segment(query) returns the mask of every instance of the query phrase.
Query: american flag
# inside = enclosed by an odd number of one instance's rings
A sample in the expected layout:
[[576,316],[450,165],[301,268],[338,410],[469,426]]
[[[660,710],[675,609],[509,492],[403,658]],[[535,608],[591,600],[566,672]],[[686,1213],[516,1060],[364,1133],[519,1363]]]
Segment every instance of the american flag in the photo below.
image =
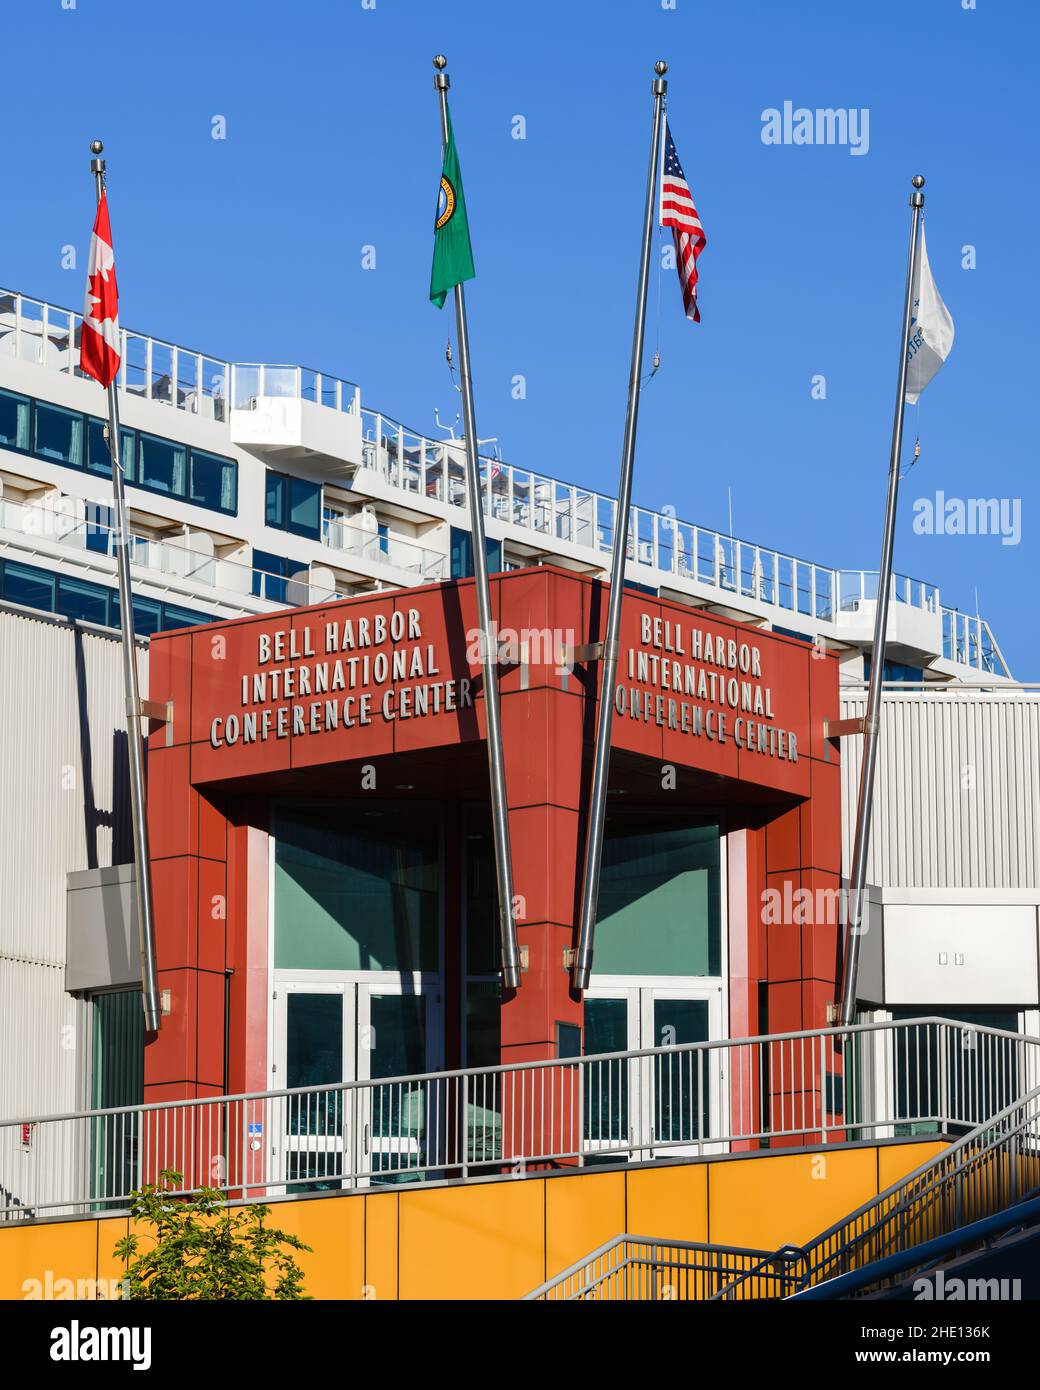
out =
[[666,125],[666,139],[661,188],[661,226],[673,228],[677,268],[681,286],[686,317],[695,322],[701,321],[697,305],[697,258],[706,245],[706,238],[670,132]]

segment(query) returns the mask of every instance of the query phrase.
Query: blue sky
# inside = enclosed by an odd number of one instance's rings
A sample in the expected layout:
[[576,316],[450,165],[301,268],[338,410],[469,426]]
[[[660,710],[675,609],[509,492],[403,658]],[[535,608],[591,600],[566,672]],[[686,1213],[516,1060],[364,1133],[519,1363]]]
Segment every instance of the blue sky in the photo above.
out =
[[[474,0],[316,0],[235,2],[6,0],[0,22],[8,196],[0,283],[78,308],[83,271],[60,268],[65,243],[85,250],[92,213],[88,140],[105,139],[124,324],[229,359],[303,363],[360,382],[366,402],[433,435],[433,407],[450,419],[457,407],[442,354],[453,316],[427,302],[440,145],[431,55],[446,52],[478,274],[468,293],[479,434],[499,437],[505,459],[609,492],[616,490],[655,59],[668,59],[670,124],[710,241],[700,260],[702,324],[686,323],[673,270],[651,279],[647,352],[659,342],[663,367],[642,398],[634,499],[725,530],[731,488],[735,534],[830,566],[876,568],[880,546],[912,174],[925,173],[929,260],[957,328],[952,356],[907,418],[908,452],[919,431],[923,456],[902,487],[896,569],[940,584],[944,603],[985,615],[1019,679],[1040,679],[1035,647],[1036,369],[1030,325],[1038,319],[1035,59],[1040,9],[1032,0],[861,0],[731,0],[711,6],[701,0],[495,4]],[[764,145],[761,113],[788,100],[801,107],[869,108],[869,147]],[[913,503],[942,490],[949,498],[999,497],[1021,506],[1021,538],[914,534]],[[362,247],[376,247],[376,269],[362,270]],[[826,400],[811,398],[815,375],[826,377]],[[526,377],[526,400],[512,399],[514,376]],[[215,115],[226,118],[226,140],[211,138]],[[526,118],[526,139],[512,138],[515,115]],[[962,269],[962,247],[971,245],[977,268]]]

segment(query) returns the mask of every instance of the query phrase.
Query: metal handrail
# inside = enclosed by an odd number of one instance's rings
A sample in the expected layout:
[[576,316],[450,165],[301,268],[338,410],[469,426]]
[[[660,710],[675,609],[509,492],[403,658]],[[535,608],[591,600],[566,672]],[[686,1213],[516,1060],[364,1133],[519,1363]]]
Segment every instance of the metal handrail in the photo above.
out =
[[0,1199],[0,1216],[126,1209],[130,1192],[166,1168],[182,1172],[186,1191],[205,1183],[226,1189],[228,1198],[367,1185],[397,1178],[428,1182],[521,1173],[531,1166],[583,1167],[588,1161],[626,1163],[657,1157],[703,1155],[783,1139],[795,1144],[842,1143],[891,1135],[910,1124],[938,1134],[974,1125],[993,1109],[993,1100],[1040,1079],[1040,1039],[933,1018],[885,1022],[510,1064],[95,1110],[0,1122]]
[[[798,1277],[788,1269],[789,1261],[775,1252],[739,1247],[625,1234],[615,1237],[525,1295],[523,1301],[583,1301],[588,1299],[613,1298],[619,1284],[625,1299],[690,1300],[690,1284],[694,1283],[694,1298],[711,1297],[710,1289],[743,1265],[745,1277],[787,1289],[796,1286]],[[662,1275],[671,1281],[662,1284]]]
[[[1033,1191],[1040,1186],[1040,1085],[983,1120],[978,1126],[831,1226],[798,1251],[804,1262],[801,1290],[814,1287],[862,1268],[869,1268],[890,1255],[908,1253],[934,1239],[936,1235],[970,1228],[983,1218],[1001,1212],[1024,1195],[1022,1188]],[[722,1298],[735,1297],[745,1280],[743,1274],[716,1296]],[[952,1222],[945,1199],[952,1197]]]
[[1034,1225],[1040,1218],[1040,1196],[1033,1197],[993,1214],[851,1272],[821,1283],[802,1288],[790,1296],[799,1301],[826,1298],[861,1292],[889,1280],[890,1276],[933,1266],[938,1258],[968,1250],[993,1236],[1002,1237]]

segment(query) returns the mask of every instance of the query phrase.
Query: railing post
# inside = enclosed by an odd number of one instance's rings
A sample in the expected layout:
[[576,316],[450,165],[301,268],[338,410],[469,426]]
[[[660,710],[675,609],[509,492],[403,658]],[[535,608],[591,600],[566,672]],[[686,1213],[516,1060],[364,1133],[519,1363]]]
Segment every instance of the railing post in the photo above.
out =
[[468,1074],[463,1074],[462,1081],[461,1112],[459,1117],[462,1139],[461,1166],[462,1177],[465,1181],[469,1175],[469,1080]]

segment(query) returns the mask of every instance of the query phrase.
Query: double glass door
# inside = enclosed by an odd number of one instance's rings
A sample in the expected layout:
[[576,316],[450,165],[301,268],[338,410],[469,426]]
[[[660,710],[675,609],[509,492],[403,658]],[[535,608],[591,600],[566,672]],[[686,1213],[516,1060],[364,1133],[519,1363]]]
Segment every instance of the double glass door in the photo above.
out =
[[[429,1097],[424,1086],[383,1079],[414,1076],[434,1070],[439,1056],[439,986],[417,979],[394,978],[335,982],[281,981],[275,987],[271,1087],[277,1090],[308,1089],[272,1101],[268,1127],[274,1138],[275,1179],[289,1191],[313,1191],[374,1182],[403,1181],[426,1176],[431,1157],[427,1146]],[[371,1083],[334,1090],[348,1082]]]
[[722,1038],[722,982],[690,985],[633,985],[630,979],[621,984],[600,980],[587,992],[585,1002],[584,1051],[586,1055],[680,1048],[645,1057],[617,1058],[587,1065],[585,1076],[585,1149],[590,1155],[628,1154],[635,1160],[712,1151],[722,1130],[720,1115],[725,1083],[724,1049],[686,1047]]

